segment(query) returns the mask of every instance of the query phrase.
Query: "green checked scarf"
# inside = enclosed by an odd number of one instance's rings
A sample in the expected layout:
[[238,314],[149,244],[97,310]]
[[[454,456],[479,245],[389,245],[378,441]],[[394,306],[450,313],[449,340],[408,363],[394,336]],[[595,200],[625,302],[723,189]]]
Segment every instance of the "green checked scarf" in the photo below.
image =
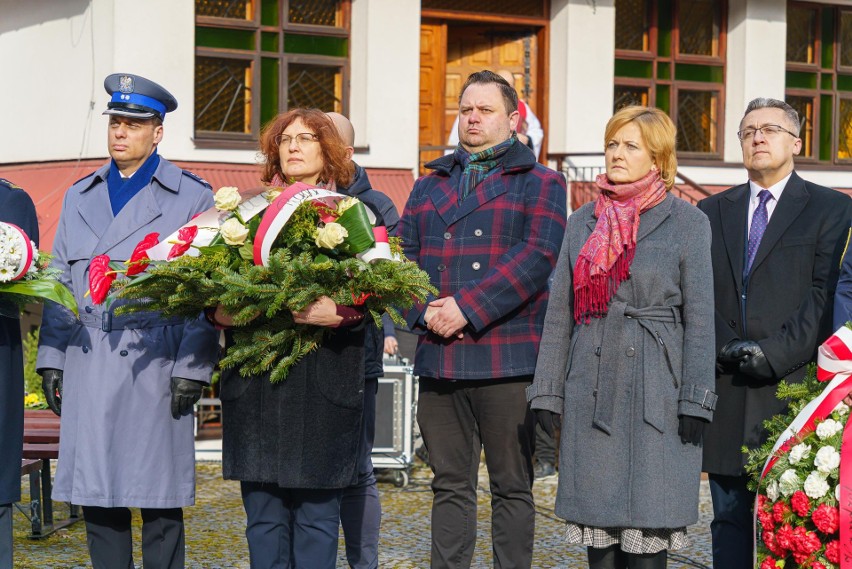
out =
[[510,138],[494,146],[471,155],[459,145],[454,152],[454,158],[463,168],[459,191],[460,201],[464,200],[488,175],[492,170],[498,166],[502,158],[513,144],[518,140],[514,132]]

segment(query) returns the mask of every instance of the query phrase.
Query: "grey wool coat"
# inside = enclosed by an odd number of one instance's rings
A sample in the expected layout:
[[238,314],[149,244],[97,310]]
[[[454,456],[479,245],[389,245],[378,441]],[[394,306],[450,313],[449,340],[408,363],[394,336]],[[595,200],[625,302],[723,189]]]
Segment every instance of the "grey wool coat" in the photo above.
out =
[[588,325],[573,322],[573,271],[580,250],[595,227],[594,202],[583,206],[569,217],[565,238],[551,284],[551,293],[534,381],[527,391],[532,409],[546,409],[563,415],[556,514],[571,522],[595,527],[680,528],[696,522],[702,448],[681,442],[678,434],[679,414],[711,419],[714,406],[714,316],[709,221],[697,208],[669,194],[659,205],[641,214],[635,254],[628,279],[620,284],[603,318],[592,318]]
[[175,420],[170,412],[170,379],[175,376],[209,383],[218,351],[217,332],[203,317],[189,321],[165,317],[149,311],[118,317],[102,305],[94,305],[87,295],[90,259],[102,253],[119,262],[128,259],[139,241],[148,233],[157,232],[163,240],[198,213],[213,207],[211,188],[162,157],[150,183],[139,191],[115,217],[112,212],[106,184],[109,163],[67,190],[53,246],[54,265],[63,272],[60,278],[77,299],[80,320],[58,304],[45,303],[36,368],[64,369],[60,447],[53,496],[54,500],[101,507],[178,508],[194,504],[195,478],[193,419],[191,415]]

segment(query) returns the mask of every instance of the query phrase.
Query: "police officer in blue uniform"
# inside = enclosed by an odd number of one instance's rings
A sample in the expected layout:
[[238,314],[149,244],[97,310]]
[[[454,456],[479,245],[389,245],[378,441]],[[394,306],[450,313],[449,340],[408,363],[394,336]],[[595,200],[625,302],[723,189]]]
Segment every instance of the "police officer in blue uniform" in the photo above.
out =
[[197,214],[214,206],[209,184],[160,157],[156,148],[162,139],[164,115],[178,107],[175,98],[159,84],[134,74],[113,74],[103,83],[111,99],[104,114],[109,115],[108,148],[111,160],[95,172],[74,184],[66,193],[53,247],[54,265],[62,271],[61,281],[76,295],[80,316],[78,321],[67,310],[51,302],[45,307],[37,363],[50,409],[62,416],[59,457],[52,498],[83,506],[90,555],[94,569],[133,569],[130,507],[142,508],[142,560],[146,569],[179,569],[184,567],[184,532],[182,507],[194,504],[195,476],[192,408],[210,379],[218,347],[218,333],[201,315],[196,319],[167,318],[153,311],[116,316],[113,306],[94,305],[88,295],[88,268],[93,257],[104,254],[117,261],[127,260],[138,242],[151,232],[164,239]]
[[[20,471],[23,443],[23,422],[24,373],[20,323],[18,306],[9,299],[4,299],[0,294],[0,569],[13,569],[12,557],[13,535],[12,531],[13,503],[19,501],[21,485]],[[36,212],[33,201],[25,191],[7,180],[0,178],[0,221],[16,224],[38,245],[39,235]]]

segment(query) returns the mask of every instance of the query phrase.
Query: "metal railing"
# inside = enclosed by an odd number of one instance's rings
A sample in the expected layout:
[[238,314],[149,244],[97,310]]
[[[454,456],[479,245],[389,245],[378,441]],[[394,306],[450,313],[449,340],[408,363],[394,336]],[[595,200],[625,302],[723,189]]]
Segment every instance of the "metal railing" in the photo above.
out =
[[[564,174],[569,185],[571,208],[575,210],[584,204],[597,199],[599,191],[595,183],[595,178],[600,174],[605,172],[604,159],[604,153],[585,152],[587,153],[574,153],[548,154],[548,159],[556,162],[556,169]],[[673,194],[693,204],[708,196],[712,195],[712,193],[680,172],[677,172],[674,185],[671,190]]]

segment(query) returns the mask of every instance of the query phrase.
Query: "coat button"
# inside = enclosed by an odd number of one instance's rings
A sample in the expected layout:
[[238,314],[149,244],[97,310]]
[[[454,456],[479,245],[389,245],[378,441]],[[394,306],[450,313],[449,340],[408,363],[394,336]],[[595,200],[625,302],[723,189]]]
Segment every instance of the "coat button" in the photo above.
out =
[[437,266],[437,270],[442,272],[446,270],[446,265],[442,263]]
[[626,351],[626,355],[629,357],[633,357],[635,354],[635,348],[633,347],[628,347]]
[[477,229],[474,231],[474,235],[478,237],[482,236],[483,232],[481,229]]
[[128,351],[126,350],[122,350],[121,349],[120,354],[122,357],[126,357],[128,355]]
[[736,322],[734,320],[730,320],[732,321],[729,321],[729,325],[731,328],[735,328],[736,326]]
[[93,307],[91,306],[86,306],[85,308],[85,312],[88,313],[92,313],[93,311]]
[[471,266],[472,266],[473,270],[478,270],[482,267],[481,266],[479,262],[473,262]]
[[83,353],[88,353],[89,349],[87,346],[83,346],[82,349]]
[[447,240],[451,239],[452,235],[450,232],[445,232],[443,235],[444,239]]

